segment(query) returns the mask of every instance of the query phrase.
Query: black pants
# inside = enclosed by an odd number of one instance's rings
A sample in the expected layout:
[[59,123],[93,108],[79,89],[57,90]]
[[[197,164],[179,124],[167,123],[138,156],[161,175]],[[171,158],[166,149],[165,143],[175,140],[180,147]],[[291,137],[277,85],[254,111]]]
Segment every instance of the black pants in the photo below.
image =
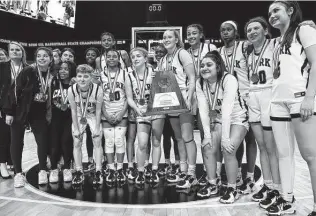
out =
[[5,114],[1,113],[2,115],[2,117],[0,117],[0,163],[6,163],[11,164],[10,147],[11,140],[10,133],[10,126],[5,123]]
[[164,151],[165,159],[170,159],[171,142],[171,138],[173,139],[174,145],[174,153],[175,155],[179,155],[178,147],[177,142],[177,141],[175,138],[174,133],[169,119],[168,116],[165,120],[165,122],[163,130],[163,147]]
[[[29,121],[31,127],[37,144],[37,150],[39,162],[39,170],[46,170],[46,163],[48,148],[48,124],[45,118],[35,118],[30,116]],[[16,173],[23,172],[21,167],[22,163],[22,155],[24,144],[24,138],[25,128],[23,123],[18,121],[14,120],[11,126],[11,156],[14,167]]]
[[[53,111],[52,115],[53,117],[51,121],[49,133],[50,135],[50,143],[51,169],[57,169],[57,164],[60,158],[60,156],[63,156],[64,162],[64,168],[69,170],[70,166],[71,160],[73,156],[73,145],[72,130],[71,128],[72,124],[71,113],[61,113],[61,111],[57,111],[55,112]],[[66,115],[69,114],[68,116]]]

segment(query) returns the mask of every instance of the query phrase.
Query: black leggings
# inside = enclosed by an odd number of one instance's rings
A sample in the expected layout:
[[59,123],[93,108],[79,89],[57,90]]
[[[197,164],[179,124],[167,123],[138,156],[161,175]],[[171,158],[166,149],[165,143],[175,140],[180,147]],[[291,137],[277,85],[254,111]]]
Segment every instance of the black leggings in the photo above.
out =
[[64,161],[64,166],[65,170],[70,168],[70,164],[73,154],[73,144],[72,131],[71,127],[72,125],[72,121],[71,116],[61,115],[60,114],[58,110],[55,114],[53,111],[53,117],[51,122],[50,129],[49,133],[51,138],[50,144],[51,150],[50,149],[51,157],[51,168],[53,169],[57,169],[57,164],[60,157],[62,154]]
[[11,164],[10,147],[11,138],[10,135],[10,126],[5,123],[5,116],[2,112],[2,117],[0,117],[0,163],[6,163]]
[[[32,129],[37,145],[37,150],[39,162],[39,170],[46,170],[46,163],[48,148],[48,124],[45,118],[38,119],[40,118],[33,119],[32,116],[29,120]],[[11,156],[15,171],[16,174],[22,172],[22,167],[21,169],[22,161],[22,155],[24,144],[24,138],[25,128],[23,123],[18,121],[14,120],[11,126],[11,147],[10,145]]]
[[165,120],[165,122],[163,130],[163,144],[165,159],[170,159],[171,141],[171,137],[174,143],[174,150],[175,158],[179,158],[179,154],[177,141],[175,138],[174,133],[169,119],[168,116]]

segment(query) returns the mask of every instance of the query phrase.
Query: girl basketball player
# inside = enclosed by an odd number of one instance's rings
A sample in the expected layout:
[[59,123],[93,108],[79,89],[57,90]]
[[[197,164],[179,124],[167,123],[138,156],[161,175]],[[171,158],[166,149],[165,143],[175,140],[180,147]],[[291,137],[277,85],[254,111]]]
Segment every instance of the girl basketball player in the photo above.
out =
[[101,137],[102,133],[101,122],[101,111],[103,100],[103,89],[96,84],[92,83],[92,78],[91,73],[93,72],[93,68],[86,64],[84,65],[79,65],[77,68],[77,73],[76,77],[77,83],[71,86],[68,90],[68,97],[71,109],[72,117],[72,132],[74,143],[74,149],[73,154],[76,167],[76,171],[72,180],[72,184],[78,185],[83,183],[84,179],[82,163],[82,153],[81,149],[83,136],[83,132],[85,131],[87,124],[91,128],[92,135],[95,152],[96,168],[96,172],[93,180],[93,184],[103,184],[103,179],[101,171],[102,161],[102,154]]
[[[161,68],[158,70],[172,70],[176,76],[177,83],[180,88],[183,98],[186,103],[187,107],[192,113],[185,113],[178,115],[169,115],[173,131],[177,140],[180,158],[180,168],[181,172],[180,174],[173,172],[166,178],[170,182],[177,182],[177,188],[183,189],[185,188],[189,188],[197,183],[195,172],[197,150],[193,135],[193,115],[196,111],[192,105],[195,89],[195,72],[192,58],[188,52],[183,49],[183,44],[178,32],[175,30],[168,30],[164,32],[163,39],[164,45],[168,52],[166,56],[162,58],[159,64]],[[159,155],[160,160],[160,145],[161,137],[164,125],[164,116],[159,116],[154,119],[152,123],[153,125],[153,156],[155,150]],[[187,165],[187,160],[189,164],[189,169]]]
[[0,62],[4,62],[8,61],[9,55],[8,55],[7,51],[1,48],[0,49]]
[[[246,64],[246,44],[237,40],[239,38],[237,24],[233,21],[224,21],[220,27],[220,31],[221,37],[224,43],[223,47],[219,48],[219,51],[223,59],[228,72],[236,76],[239,86],[239,90],[243,100],[248,101],[249,87],[248,72]],[[257,152],[257,148],[253,134],[251,128],[245,137],[246,145],[247,167],[247,177],[253,178],[256,158]],[[239,165],[238,166],[238,174],[237,185],[240,186],[243,184],[243,181],[241,173],[241,164],[244,150],[243,147],[245,145],[240,145],[237,155]],[[219,176],[220,174],[221,164],[219,162],[217,172]]]
[[[135,180],[136,184],[143,184],[145,180],[144,175],[144,169],[145,161],[147,157],[147,149],[148,141],[150,136],[151,122],[151,116],[144,116],[146,111],[152,83],[153,73],[152,67],[147,67],[147,59],[148,53],[145,49],[140,47],[136,47],[130,51],[130,54],[133,66],[133,71],[128,73],[128,77],[125,81],[126,93],[128,103],[132,110],[129,121],[136,121],[137,125],[138,148],[136,152],[138,174]],[[153,154],[153,169],[151,177],[151,182],[158,182],[159,180],[157,173],[158,165],[157,154]]]
[[[38,183],[39,185],[48,183],[48,180],[46,171],[46,161],[48,149],[48,124],[51,119],[49,108],[50,107],[49,92],[48,90],[50,85],[51,76],[50,71],[53,64],[53,55],[51,49],[44,47],[40,47],[35,51],[36,67],[30,66],[24,68],[19,74],[14,76],[16,80],[12,82],[16,84],[10,92],[10,97],[7,101],[6,106],[6,123],[11,126],[11,155],[16,174],[14,182],[14,187],[23,187],[25,183],[25,177],[22,173],[21,164],[24,141],[25,124],[27,120],[32,128],[38,148],[37,148],[39,163]],[[20,47],[15,55],[24,56],[20,53],[23,53]]]
[[[199,77],[200,63],[200,62],[205,55],[209,52],[217,49],[215,45],[211,44],[205,44],[205,38],[204,33],[203,26],[199,24],[192,24],[187,27],[187,39],[190,45],[190,47],[188,50],[192,57],[195,69],[197,79]],[[197,124],[200,132],[201,138],[201,140],[203,140],[204,134],[203,135],[203,130],[200,119],[198,109],[197,110],[197,114],[196,116],[197,120]],[[206,172],[204,172],[200,179],[198,181],[200,185],[205,185],[207,182],[206,176]]]
[[[119,58],[119,52],[115,50],[108,50],[106,57],[107,66],[105,70],[101,72],[101,78],[104,95],[103,94],[102,119],[102,126],[105,139],[105,151],[108,163],[109,171],[106,176],[106,182],[125,182],[126,178],[123,171],[123,163],[125,152],[125,148],[127,124],[127,105],[125,89],[125,78],[127,75],[125,70],[120,67]],[[117,167],[114,163],[114,147],[117,158]]]
[[291,214],[295,213],[293,190],[294,178],[294,134],[301,154],[309,168],[314,197],[314,205],[313,212],[308,215],[316,215],[316,150],[314,146],[316,137],[315,97],[316,89],[315,75],[316,71],[316,30],[308,26],[298,26],[302,19],[302,13],[298,3],[295,1],[274,1],[269,8],[269,23],[275,28],[279,29],[281,36],[277,42],[274,52],[272,97],[271,104],[271,114],[272,126],[275,137],[279,158],[280,174],[282,186],[282,196],[271,206],[266,210],[270,215]]
[[208,175],[208,183],[196,194],[201,197],[208,197],[218,192],[217,185],[218,181],[216,177],[216,155],[221,146],[224,157],[228,183],[228,188],[224,195],[220,198],[220,202],[225,203],[233,203],[239,196],[236,187],[237,170],[238,164],[236,157],[236,152],[238,148],[245,136],[249,127],[247,120],[247,116],[244,102],[240,97],[238,89],[238,83],[235,77],[226,71],[224,62],[220,55],[217,51],[213,51],[205,55],[201,63],[200,69],[201,77],[197,82],[197,95],[201,118],[205,136],[202,142],[203,159]]
[[75,53],[73,49],[69,48],[64,48],[62,52],[61,59],[61,61],[69,61],[74,63],[75,57]]
[[57,64],[59,64],[61,60],[61,51],[58,49],[54,49],[53,52],[54,63]]
[[68,101],[68,94],[67,96],[70,81],[76,74],[75,70],[76,70],[74,63],[68,61],[60,63],[59,74],[53,78],[51,86],[52,108],[52,118],[50,126],[51,151],[51,169],[49,179],[49,183],[57,183],[59,180],[59,171],[57,168],[57,163],[62,154],[64,162],[63,179],[64,182],[68,182],[72,181],[72,173],[70,169],[70,165],[73,154],[73,142],[71,129],[72,121],[71,116],[71,112]]
[[[265,200],[259,203],[261,207],[266,208],[275,202],[280,189],[280,180],[276,146],[270,120],[270,109],[271,91],[273,78],[272,65],[275,40],[269,39],[269,26],[267,21],[261,17],[255,17],[246,23],[245,28],[245,34],[247,35],[247,39],[252,43],[253,49],[248,57],[247,62],[250,80],[250,88],[248,104],[249,110],[249,121],[259,147],[260,153],[260,162],[263,174],[264,183],[261,189],[251,197],[255,201]],[[240,188],[240,190],[243,194],[247,194],[254,190],[254,185],[253,178],[248,177]],[[269,199],[264,200],[267,196]]]

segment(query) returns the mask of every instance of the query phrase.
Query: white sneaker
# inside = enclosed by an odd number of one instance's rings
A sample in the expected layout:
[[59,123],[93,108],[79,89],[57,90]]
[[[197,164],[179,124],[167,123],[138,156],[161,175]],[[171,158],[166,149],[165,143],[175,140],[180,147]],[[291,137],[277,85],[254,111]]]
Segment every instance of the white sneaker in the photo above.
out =
[[63,181],[66,182],[71,182],[72,180],[72,173],[70,169],[64,169],[63,172]]
[[38,174],[38,183],[39,185],[43,184],[47,184],[48,183],[47,172],[44,170],[40,170],[40,172]]
[[59,180],[59,170],[57,169],[53,169],[55,170],[51,170],[49,178],[49,182],[52,183],[57,183]]
[[24,187],[25,185],[26,179],[24,173],[17,173],[14,178],[14,186],[15,188]]

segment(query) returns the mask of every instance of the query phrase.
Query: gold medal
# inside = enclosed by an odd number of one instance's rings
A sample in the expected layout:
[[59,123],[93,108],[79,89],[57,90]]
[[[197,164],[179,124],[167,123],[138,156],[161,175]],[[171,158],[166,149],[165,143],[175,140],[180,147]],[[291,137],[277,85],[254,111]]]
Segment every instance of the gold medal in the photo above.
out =
[[252,74],[251,79],[251,81],[254,83],[252,84],[257,84],[259,82],[259,78],[258,74]]
[[84,117],[83,116],[80,120],[80,124],[86,125],[87,123],[87,119]]
[[68,105],[67,104],[61,104],[61,110],[65,111],[66,109],[67,111]]
[[280,76],[280,70],[277,68],[276,68],[273,73],[273,75],[274,79],[278,79]]
[[115,100],[115,96],[113,92],[110,92],[109,95],[110,101],[114,101]]
[[139,101],[139,104],[143,106],[144,104],[145,106],[145,99],[141,98]]

